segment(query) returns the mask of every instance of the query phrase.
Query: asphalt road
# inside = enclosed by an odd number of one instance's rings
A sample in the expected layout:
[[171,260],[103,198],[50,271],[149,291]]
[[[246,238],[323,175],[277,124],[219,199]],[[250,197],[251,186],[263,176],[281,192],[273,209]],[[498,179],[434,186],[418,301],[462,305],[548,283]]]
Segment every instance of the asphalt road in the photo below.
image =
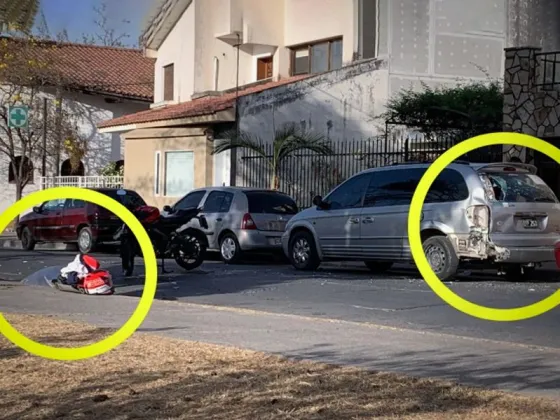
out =
[[[470,337],[484,338],[540,346],[560,348],[560,337],[557,333],[557,326],[560,321],[560,309],[555,309],[544,315],[522,322],[500,323],[481,320],[464,314],[449,306],[433,293],[414,270],[401,269],[382,276],[372,276],[366,269],[328,266],[314,273],[301,273],[284,264],[266,262],[261,258],[243,265],[229,266],[212,261],[206,263],[199,269],[187,274],[170,262],[167,267],[175,272],[159,277],[157,298],[265,311],[369,323]],[[490,273],[473,273],[447,285],[456,293],[478,304],[502,308],[517,307],[538,301],[556,291],[560,282],[560,276],[549,274],[539,282],[515,283],[500,281]],[[65,265],[75,256],[71,252],[0,250],[0,280],[18,281],[27,275],[47,266]],[[125,280],[119,277],[120,260],[113,254],[97,254],[103,265],[114,273],[118,295],[141,296],[143,279],[141,275]]]

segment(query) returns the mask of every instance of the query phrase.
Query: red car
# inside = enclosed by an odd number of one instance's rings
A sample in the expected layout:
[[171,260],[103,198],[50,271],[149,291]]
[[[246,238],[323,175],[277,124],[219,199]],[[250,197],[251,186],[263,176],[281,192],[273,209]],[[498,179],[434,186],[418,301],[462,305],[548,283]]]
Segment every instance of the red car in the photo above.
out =
[[[83,253],[92,252],[98,244],[105,242],[113,242],[113,235],[122,224],[117,216],[100,206],[82,200],[70,199],[63,199],[46,202],[40,206],[34,207],[33,211],[21,217],[16,229],[18,238],[21,242],[24,250],[33,250],[37,243],[54,242],[77,243],[79,250]],[[140,195],[133,191],[124,189],[92,189],[107,195],[118,201],[130,210],[146,204]]]

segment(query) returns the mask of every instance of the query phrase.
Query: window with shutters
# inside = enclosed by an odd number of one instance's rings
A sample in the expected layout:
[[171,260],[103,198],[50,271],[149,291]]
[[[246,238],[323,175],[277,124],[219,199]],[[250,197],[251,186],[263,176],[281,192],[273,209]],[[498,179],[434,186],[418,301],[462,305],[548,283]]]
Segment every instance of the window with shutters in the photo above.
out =
[[266,79],[272,78],[273,72],[273,57],[271,56],[269,57],[263,57],[257,59],[257,79],[258,81]]
[[174,101],[174,64],[169,64],[163,68],[164,72],[164,101]]

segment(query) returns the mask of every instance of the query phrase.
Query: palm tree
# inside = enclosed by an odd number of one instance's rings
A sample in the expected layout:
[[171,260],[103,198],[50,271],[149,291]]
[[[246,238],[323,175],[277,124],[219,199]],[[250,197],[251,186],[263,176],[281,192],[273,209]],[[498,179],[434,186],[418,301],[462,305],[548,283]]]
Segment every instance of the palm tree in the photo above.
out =
[[299,151],[310,151],[318,154],[325,155],[333,153],[328,141],[322,135],[306,130],[298,128],[295,124],[288,123],[275,131],[272,143],[272,155],[268,155],[263,141],[258,137],[246,132],[240,132],[239,135],[233,130],[224,134],[225,140],[218,140],[213,150],[212,154],[217,154],[228,150],[237,149],[246,149],[254,152],[265,160],[270,168],[272,177],[270,183],[271,189],[279,190],[279,172],[284,161],[293,154]]
[[35,19],[38,13],[40,4],[40,0],[0,0],[0,31],[3,26],[11,27],[16,26],[18,30],[29,33],[34,25]]

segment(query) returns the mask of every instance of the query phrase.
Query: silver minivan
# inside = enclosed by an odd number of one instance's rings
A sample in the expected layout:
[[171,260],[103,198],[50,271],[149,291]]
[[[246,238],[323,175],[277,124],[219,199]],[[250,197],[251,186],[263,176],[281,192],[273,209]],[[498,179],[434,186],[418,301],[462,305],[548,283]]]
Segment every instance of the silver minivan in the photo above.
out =
[[[298,212],[297,204],[291,197],[281,192],[264,189],[237,187],[207,187],[192,190],[171,207],[167,206],[163,208],[164,212],[171,213],[176,209],[182,209],[200,207],[208,223],[208,229],[203,229],[208,240],[208,249],[219,251],[223,261],[227,263],[236,263],[245,252],[263,251],[268,252],[281,251],[281,237],[290,218]],[[199,227],[195,220],[194,225]]]
[[[554,193],[537,174],[536,166],[519,163],[506,163],[474,164],[456,161],[447,167],[433,183],[424,203],[421,224],[421,234],[424,250],[433,270],[442,281],[453,278],[462,262],[480,263],[498,267],[511,278],[527,278],[540,263],[555,262],[554,248],[560,237],[560,204]],[[314,198],[314,206],[299,213],[289,221],[282,239],[283,250],[295,268],[303,270],[314,270],[325,260],[363,261],[372,272],[383,273],[398,262],[412,262],[407,232],[409,206],[416,187],[429,164],[424,163],[414,164],[409,163],[365,170],[348,179],[323,198],[319,196]]]

